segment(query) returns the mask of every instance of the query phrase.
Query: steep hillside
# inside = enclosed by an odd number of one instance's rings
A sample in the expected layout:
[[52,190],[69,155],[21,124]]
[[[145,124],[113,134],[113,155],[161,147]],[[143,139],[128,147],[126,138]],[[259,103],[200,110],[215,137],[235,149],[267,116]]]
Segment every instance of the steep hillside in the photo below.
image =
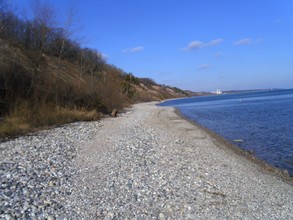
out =
[[84,48],[77,42],[69,38],[69,31],[56,25],[47,5],[38,5],[36,13],[32,20],[22,20],[6,7],[2,7],[0,2],[0,133],[0,137],[25,132],[41,127],[65,123],[78,120],[94,120],[109,113],[114,109],[121,109],[134,103],[195,95],[194,93],[163,85],[159,85],[151,79],[145,78],[138,78],[133,75],[107,63],[101,53],[94,49]]
[[[138,102],[160,100],[195,95],[199,94],[188,91],[184,91],[178,88],[158,84],[151,79],[145,78],[138,78],[104,62],[102,70],[90,72],[86,69],[81,73],[81,66],[77,63],[64,60],[59,61],[56,57],[44,54],[42,57],[42,62],[36,74],[35,73],[29,55],[27,55],[25,49],[22,48],[0,39],[0,63],[2,74],[0,77],[1,87],[1,100],[2,106],[6,103],[13,102],[13,99],[25,98],[30,99],[29,95],[33,95],[30,90],[37,90],[35,95],[40,99],[46,99],[43,101],[56,102],[61,105],[69,105],[84,95],[88,95],[95,91],[100,102],[106,109],[100,111],[110,110],[113,108],[121,108],[130,104]],[[123,99],[121,103],[113,97],[113,95]],[[1,115],[5,114],[5,110],[1,109]],[[64,100],[64,98],[70,98],[73,100]],[[111,98],[112,103],[109,102]]]
[[[83,67],[78,62],[70,62],[64,59],[59,60],[58,57],[47,54],[43,54],[41,63],[37,71],[35,71],[30,55],[25,47],[0,39],[0,66],[1,70],[0,81],[1,88],[0,93],[0,113],[2,118],[0,123],[0,136],[4,136],[17,134],[33,130],[36,128],[51,125],[65,123],[78,120],[94,120],[102,116],[111,112],[114,108],[121,109],[134,103],[187,96],[191,94],[177,88],[173,88],[156,84],[152,79],[141,79],[126,73],[119,69],[103,61],[103,68],[91,72],[88,67]],[[80,71],[82,67],[85,71]]]

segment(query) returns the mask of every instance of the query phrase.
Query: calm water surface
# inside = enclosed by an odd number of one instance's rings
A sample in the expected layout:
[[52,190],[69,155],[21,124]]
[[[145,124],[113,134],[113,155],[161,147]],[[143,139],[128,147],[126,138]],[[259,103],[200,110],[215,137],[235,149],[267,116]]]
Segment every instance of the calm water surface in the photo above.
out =
[[242,148],[253,152],[260,159],[265,161],[274,166],[288,170],[291,175],[293,174],[293,89],[288,90],[277,90],[262,92],[217,95],[211,96],[179,99],[165,102],[160,106],[172,106],[177,108],[188,118],[217,133]]

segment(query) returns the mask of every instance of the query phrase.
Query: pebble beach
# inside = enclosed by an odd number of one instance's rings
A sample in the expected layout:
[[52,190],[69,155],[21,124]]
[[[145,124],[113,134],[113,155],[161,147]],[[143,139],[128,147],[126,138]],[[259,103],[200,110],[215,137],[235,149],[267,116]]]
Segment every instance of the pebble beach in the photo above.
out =
[[293,192],[292,179],[286,181],[280,176],[266,170],[258,164],[237,153],[203,129],[179,116],[173,108],[156,106],[155,103],[143,103],[135,105],[116,118],[107,118],[94,122],[78,122],[6,141],[0,142],[0,219],[113,219],[273,219],[293,219]]

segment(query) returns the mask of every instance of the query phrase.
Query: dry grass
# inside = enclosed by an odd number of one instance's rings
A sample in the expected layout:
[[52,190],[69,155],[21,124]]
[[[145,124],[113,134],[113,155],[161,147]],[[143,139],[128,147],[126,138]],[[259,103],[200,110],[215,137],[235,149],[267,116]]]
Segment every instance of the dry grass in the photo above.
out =
[[31,131],[31,125],[21,118],[17,117],[6,117],[0,124],[0,137],[14,136],[20,134],[30,131]]
[[101,116],[102,115],[95,110],[93,110],[89,111],[84,109],[76,109],[78,108],[71,109],[60,107],[56,107],[55,110],[54,114],[47,118],[49,119],[46,119],[54,124],[62,124],[74,121],[87,121],[96,120],[100,118]]
[[4,118],[0,123],[0,137],[9,137],[18,135],[34,131],[41,128],[68,123],[76,121],[87,121],[96,120],[100,118],[101,114],[94,110],[89,111],[85,109],[70,108],[60,107],[61,106],[55,107],[49,104],[44,104],[40,106],[34,108],[30,107],[29,102],[22,102],[15,108],[14,112]]

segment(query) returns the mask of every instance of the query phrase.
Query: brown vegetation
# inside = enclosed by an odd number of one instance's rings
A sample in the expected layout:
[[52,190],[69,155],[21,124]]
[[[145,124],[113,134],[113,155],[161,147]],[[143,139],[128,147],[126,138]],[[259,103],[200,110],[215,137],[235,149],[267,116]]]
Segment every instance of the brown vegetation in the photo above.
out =
[[150,101],[185,96],[190,94],[177,88],[173,88],[156,84],[152,79],[144,78],[138,78],[133,75],[106,63],[101,54],[95,50],[81,47],[79,43],[70,39],[69,30],[58,27],[53,19],[53,9],[46,5],[35,5],[35,14],[32,20],[21,20],[9,9],[0,4],[0,132],[0,136],[14,135],[33,130],[39,127],[44,127],[57,124],[61,124],[79,120],[94,120],[100,117],[101,113],[108,114],[114,109],[121,109],[136,102]]

